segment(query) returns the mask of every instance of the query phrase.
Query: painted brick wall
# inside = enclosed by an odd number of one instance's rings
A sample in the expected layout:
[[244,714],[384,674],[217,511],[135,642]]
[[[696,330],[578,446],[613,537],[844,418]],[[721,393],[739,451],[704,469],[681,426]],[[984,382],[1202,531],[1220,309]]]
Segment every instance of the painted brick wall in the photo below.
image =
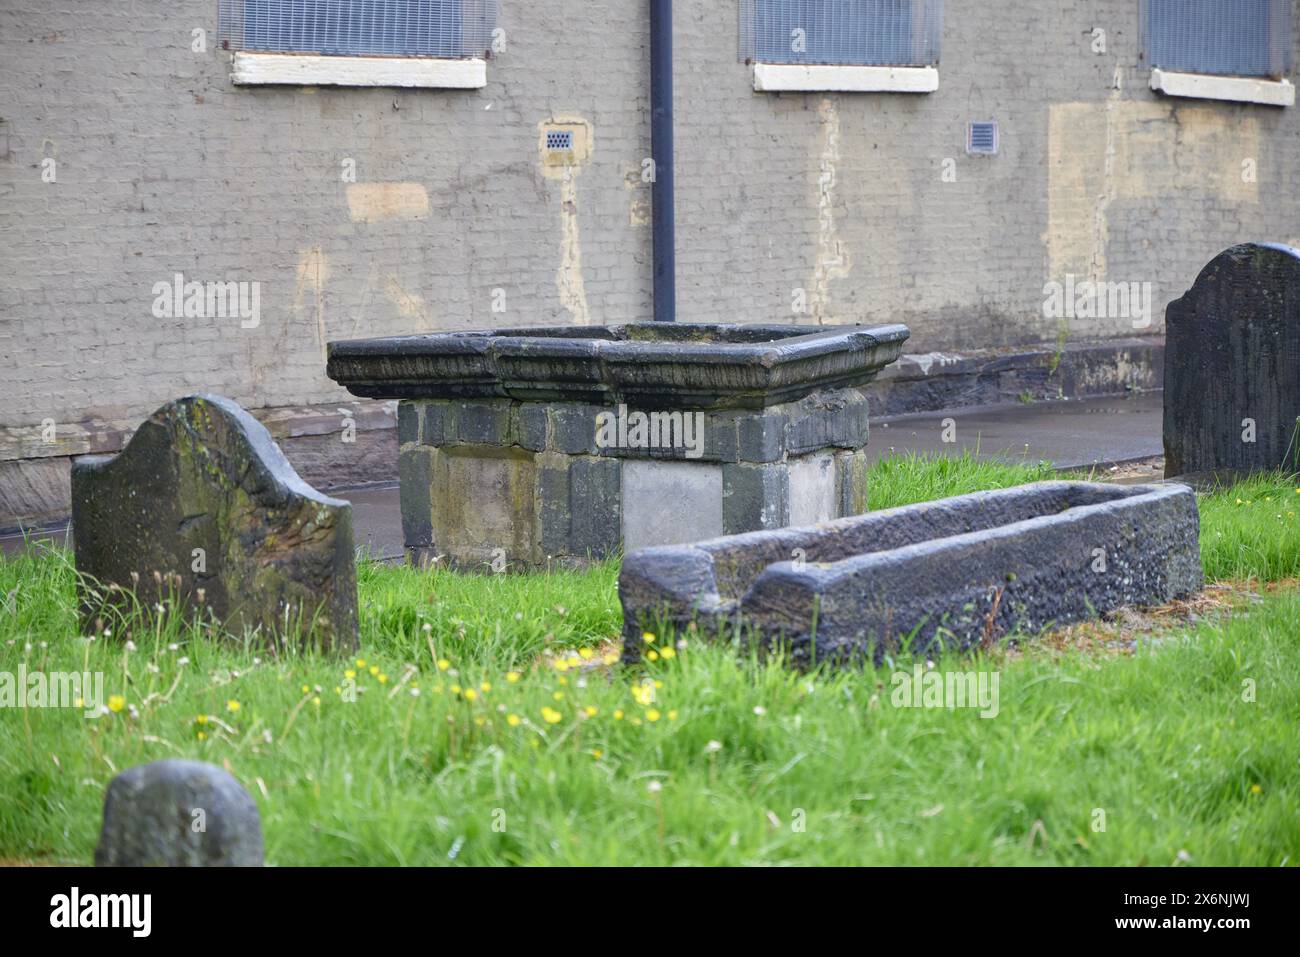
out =
[[[638,177],[649,148],[646,2],[500,1],[508,48],[489,63],[487,89],[469,92],[234,87],[216,39],[216,0],[63,4],[4,0],[0,15],[0,429],[139,417],[174,396],[199,389],[223,393],[252,408],[333,403],[344,397],[324,376],[323,344],[330,339],[448,329],[577,321],[616,322],[650,318],[649,190]],[[1154,326],[1215,252],[1244,239],[1300,240],[1300,110],[1160,98],[1140,60],[1137,4],[1126,0],[947,0],[939,92],[929,95],[754,94],[748,67],[736,60],[737,0],[680,0],[676,3],[679,315],[683,321],[787,321],[798,290],[809,304],[800,321],[907,321],[915,353],[1134,335],[1129,319],[1053,321],[1042,318],[1043,283],[1072,274],[1154,284]],[[154,318],[152,286],[180,272],[188,279],[260,281],[262,322]],[[593,154],[570,184],[543,173],[538,123],[568,117],[590,124]],[[968,119],[1000,122],[1001,155],[969,158],[963,151]],[[207,29],[208,52],[191,52],[192,29]],[[343,161],[355,160],[357,190],[341,179]],[[42,182],[42,159],[56,160],[57,182]],[[1106,30],[1106,53],[1093,53],[1092,28]],[[1242,161],[1255,161],[1256,182],[1242,181]],[[492,311],[494,289],[505,290],[505,313]]]

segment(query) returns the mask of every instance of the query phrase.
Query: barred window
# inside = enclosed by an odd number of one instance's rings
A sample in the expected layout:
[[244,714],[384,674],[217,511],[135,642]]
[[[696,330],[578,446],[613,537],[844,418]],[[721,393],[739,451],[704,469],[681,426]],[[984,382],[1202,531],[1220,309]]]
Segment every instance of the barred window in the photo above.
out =
[[490,43],[496,15],[496,0],[219,0],[219,36],[225,49],[248,51],[306,53],[326,55],[466,58],[483,56]]
[[930,66],[938,63],[943,0],[740,0],[740,59],[762,63],[888,66]]
[[1291,63],[1291,0],[1143,0],[1143,47],[1150,66],[1172,71],[1212,75],[1258,77],[1281,77],[1289,72]]

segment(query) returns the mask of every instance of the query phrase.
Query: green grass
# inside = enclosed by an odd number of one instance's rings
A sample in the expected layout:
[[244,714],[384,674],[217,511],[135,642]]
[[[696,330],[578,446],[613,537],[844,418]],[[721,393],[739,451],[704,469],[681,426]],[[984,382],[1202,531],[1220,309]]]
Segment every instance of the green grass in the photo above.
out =
[[[363,667],[309,654],[275,660],[172,619],[133,630],[134,653],[117,636],[86,642],[77,632],[72,567],[63,551],[43,551],[0,562],[0,669],[99,670],[127,707],[94,721],[71,709],[0,710],[0,859],[88,862],[96,842],[104,787],[116,770],[175,755],[228,765],[258,801],[271,864],[1171,864],[1293,864],[1300,859],[1300,781],[1296,761],[1300,701],[1300,594],[1282,591],[1227,616],[1165,631],[1126,656],[1076,652],[944,661],[944,667],[999,672],[1000,714],[893,707],[890,671],[797,671],[692,639],[674,656],[634,669],[539,666],[539,654],[591,664],[574,652],[616,637],[620,623],[612,564],[584,573],[471,577],[363,564],[360,574]],[[1268,526],[1233,496],[1205,500],[1203,533],[1233,544],[1207,546],[1206,563],[1236,578],[1276,579],[1291,574],[1300,550],[1287,525],[1271,529],[1284,543],[1266,545]],[[873,508],[1047,476],[1036,470],[912,461],[885,462],[872,475]],[[345,669],[357,672],[358,700],[344,701]],[[647,703],[644,682],[660,682]]]
[[946,458],[911,453],[885,458],[873,463],[868,479],[869,508],[877,510],[979,491],[1004,488],[1035,481],[1047,481],[1061,478],[1048,463],[1013,464],[977,459],[967,450],[959,456]]
[[1294,477],[1275,475],[1254,476],[1228,488],[1200,497],[1202,559],[1208,579],[1236,579],[1274,581],[1300,576],[1300,485]]

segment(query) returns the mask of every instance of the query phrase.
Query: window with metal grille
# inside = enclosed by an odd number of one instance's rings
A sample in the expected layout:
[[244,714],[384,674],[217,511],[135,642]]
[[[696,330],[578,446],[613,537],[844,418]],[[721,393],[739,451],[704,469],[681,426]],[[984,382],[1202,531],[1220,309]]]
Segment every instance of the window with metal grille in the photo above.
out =
[[938,63],[943,0],[740,0],[740,59],[765,63],[906,66],[926,66]]
[[1259,77],[1280,77],[1289,72],[1291,64],[1291,0],[1142,0],[1143,49],[1150,66],[1172,71],[1214,75]]
[[468,58],[483,56],[490,44],[496,17],[496,0],[219,0],[219,37],[225,49],[249,51],[306,53],[328,55]]

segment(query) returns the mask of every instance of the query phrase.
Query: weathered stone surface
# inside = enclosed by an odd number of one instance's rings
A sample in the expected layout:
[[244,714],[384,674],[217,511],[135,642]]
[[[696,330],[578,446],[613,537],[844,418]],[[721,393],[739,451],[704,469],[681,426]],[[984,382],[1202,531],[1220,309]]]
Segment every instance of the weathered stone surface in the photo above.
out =
[[869,510],[869,483],[870,463],[865,449],[837,452],[835,456],[837,475],[837,492],[839,499],[839,516],[850,516],[862,514]]
[[95,854],[96,867],[183,867],[263,866],[263,840],[257,806],[246,790],[227,771],[201,762],[170,759],[131,768],[110,781],[105,797],[101,835]]
[[780,528],[789,524],[790,500],[790,469],[782,463],[758,464],[734,463],[722,465],[723,495],[723,533],[732,534],[755,530]]
[[634,661],[641,651],[640,631],[665,625],[681,629],[694,620],[705,635],[731,635],[738,626],[765,643],[785,642],[795,662],[879,659],[911,636],[914,651],[927,654],[945,647],[961,649],[1017,631],[1028,637],[1047,626],[1084,619],[1123,605],[1161,603],[1200,588],[1199,523],[1194,494],[1184,485],[1126,487],[1086,483],[1048,482],[924,503],[806,527],[756,532],[682,546],[643,549],[624,557],[619,586],[625,621],[625,658]]
[[722,467],[716,464],[638,460],[623,462],[622,477],[623,546],[629,550],[646,546],[688,541],[723,533],[723,494]]
[[801,458],[789,466],[789,520],[781,524],[800,526],[825,522],[840,516],[837,494],[837,475],[833,455],[809,455]]
[[602,559],[614,554],[620,546],[622,522],[621,513],[621,487],[623,463],[617,460],[584,457],[573,460],[569,472],[569,503],[570,525],[566,550],[576,557]]
[[1164,390],[1164,438],[1167,475],[1238,474],[1284,467],[1296,471],[1300,456],[1300,250],[1276,244],[1242,244],[1224,251],[1203,269],[1190,291],[1167,306]]
[[132,589],[146,615],[165,597],[174,596],[187,614],[211,614],[237,634],[259,628],[263,636],[280,635],[346,651],[357,644],[356,584],[350,504],[320,494],[298,477],[264,427],[227,398],[198,394],[170,402],[141,425],[126,448],[116,456],[92,456],[76,460],[71,474],[75,566],[90,581],[81,583],[82,612],[92,620],[107,606],[129,607]]
[[435,454],[434,450],[427,447],[404,448],[399,454],[399,501],[404,541],[407,549],[428,548],[433,545],[432,507],[432,458]]
[[412,443],[418,443],[420,439],[420,416],[416,407],[409,403],[399,404],[398,417],[398,439],[399,445],[406,445]]
[[484,569],[502,563],[514,568],[543,565],[537,533],[537,463],[535,455],[510,447],[453,446],[432,452],[432,527],[434,548],[453,566]]
[[510,443],[511,402],[498,400],[492,401],[458,403],[454,407],[456,418],[456,437],[459,442],[470,444],[483,444],[504,445]]
[[899,355],[909,332],[903,325],[810,327],[785,325],[661,323],[645,322],[613,326],[549,327],[435,334],[329,343],[327,375],[357,395],[391,398],[472,398],[505,397],[534,401],[590,402],[644,408],[757,408],[793,401],[820,389],[841,389],[865,384]]

